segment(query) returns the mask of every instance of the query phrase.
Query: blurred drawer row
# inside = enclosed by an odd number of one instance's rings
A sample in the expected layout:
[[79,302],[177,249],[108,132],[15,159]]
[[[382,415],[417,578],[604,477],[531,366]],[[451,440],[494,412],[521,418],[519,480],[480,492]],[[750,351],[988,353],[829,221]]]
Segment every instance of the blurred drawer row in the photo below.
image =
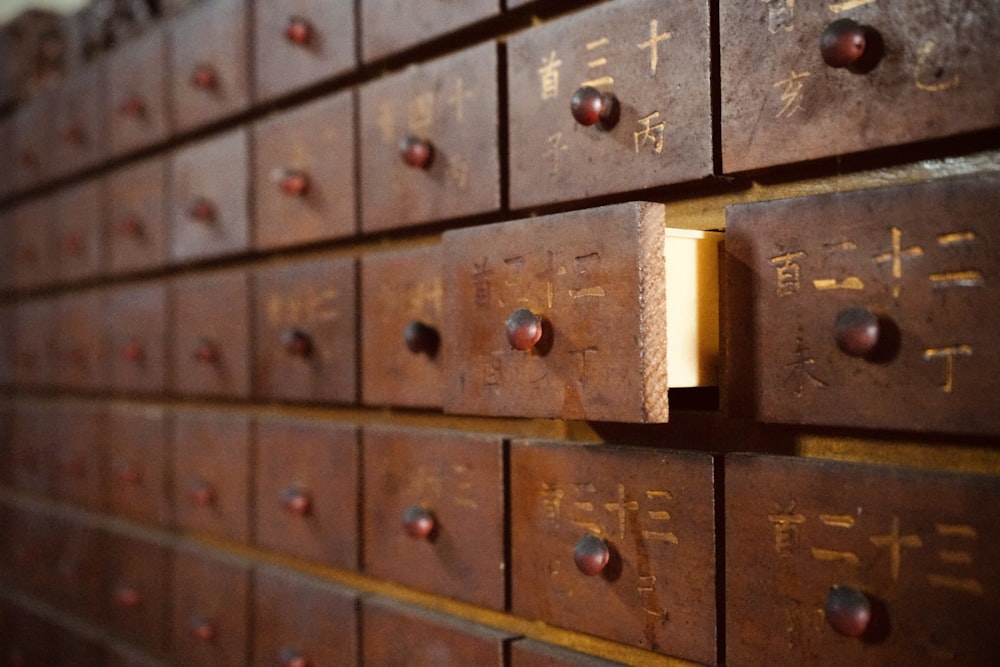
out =
[[[709,2],[621,0],[596,5],[513,34],[501,46],[491,41],[359,86],[365,229],[372,230],[496,210],[501,205],[501,137],[509,137],[510,206],[520,208],[694,180],[713,174]],[[972,0],[927,3],[917,12],[872,2],[849,2],[806,8],[787,0],[769,0],[720,11],[722,171],[735,172],[993,128],[1000,122],[1000,92],[992,76],[1000,35],[1000,8]],[[66,81],[59,89],[23,105],[0,132],[14,135],[9,159],[15,177],[6,190],[26,188],[250,109],[251,105],[355,69],[354,6],[350,3],[266,2],[248,9],[245,0],[217,0],[177,17]],[[500,13],[498,0],[422,3],[418,10],[396,0],[361,2],[362,51],[366,61]],[[325,115],[322,127],[341,131],[352,126],[350,108]],[[500,114],[499,81],[507,83],[508,110]],[[335,152],[349,161],[353,148]],[[508,65],[501,75],[500,48]]]

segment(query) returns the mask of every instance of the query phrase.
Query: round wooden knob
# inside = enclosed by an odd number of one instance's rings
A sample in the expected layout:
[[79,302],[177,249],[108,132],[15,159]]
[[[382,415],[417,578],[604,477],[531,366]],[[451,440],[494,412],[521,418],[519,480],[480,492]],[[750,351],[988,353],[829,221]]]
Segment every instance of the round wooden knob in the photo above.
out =
[[303,46],[309,43],[313,34],[313,28],[310,22],[302,17],[294,16],[289,18],[285,33],[286,38],[292,43]]
[[841,635],[851,637],[858,637],[863,635],[868,628],[872,615],[871,604],[868,598],[860,591],[851,587],[835,585],[831,589],[827,597],[824,607],[825,618],[831,627]]
[[191,630],[194,637],[205,642],[210,642],[216,637],[216,630],[214,625],[209,619],[202,617],[195,617],[191,622]]
[[594,576],[601,573],[607,565],[610,559],[610,551],[604,540],[591,533],[587,533],[578,540],[573,551],[574,562],[581,573],[590,576]]
[[140,118],[145,116],[146,112],[145,104],[139,96],[135,95],[131,95],[122,102],[118,109],[120,115],[133,118]]
[[401,141],[399,150],[403,160],[407,165],[415,168],[424,169],[429,168],[433,160],[434,154],[434,150],[433,146],[429,141],[412,136],[408,136]]
[[208,223],[214,221],[216,213],[214,204],[206,198],[201,196],[197,196],[192,199],[188,205],[186,212],[190,218],[198,221]]
[[139,484],[142,479],[142,475],[140,469],[132,463],[125,461],[127,462],[121,462],[116,466],[118,479],[129,484]]
[[306,516],[311,513],[312,505],[311,497],[306,490],[296,486],[291,486],[283,490],[281,497],[282,504],[286,510],[295,515],[300,516]]
[[18,160],[21,166],[28,169],[37,169],[42,164],[38,153],[30,149],[22,149],[18,155]]
[[214,504],[216,499],[216,495],[211,484],[203,479],[199,478],[192,481],[189,488],[189,497],[192,502],[199,506],[206,507]]
[[618,112],[618,101],[612,94],[602,92],[595,88],[588,86],[583,86],[575,91],[570,102],[570,109],[575,121],[584,126],[598,125],[604,129],[608,129],[616,123]]
[[413,320],[408,323],[404,329],[403,336],[405,344],[408,350],[415,354],[422,353],[432,357],[436,355],[440,342],[440,337],[438,331],[433,327],[429,326],[418,320]]
[[299,649],[289,646],[284,646],[279,651],[279,659],[282,667],[310,667],[310,663],[303,653]]
[[861,306],[853,306],[839,312],[834,323],[834,338],[839,348],[846,354],[856,357],[863,357],[872,353],[878,344],[879,340],[880,326],[878,316]]
[[293,356],[297,356],[303,358],[308,358],[312,353],[312,342],[310,337],[303,331],[296,329],[286,329],[281,336],[281,343],[287,353]]
[[123,219],[117,224],[118,233],[125,237],[134,238],[142,237],[143,229],[141,221],[135,217],[129,217]]
[[209,340],[204,338],[200,338],[193,354],[193,358],[198,362],[210,365],[218,363],[221,358],[221,354],[217,346]]
[[127,361],[135,364],[139,364],[143,362],[145,358],[145,352],[143,347],[139,342],[134,341],[130,342],[123,348],[122,353],[123,358]]
[[85,349],[79,346],[74,346],[67,351],[67,361],[70,366],[78,368],[83,368],[87,366],[87,354]]
[[76,234],[71,234],[64,239],[64,247],[67,254],[73,257],[78,257],[83,253],[84,243],[82,237]]
[[62,136],[65,142],[73,145],[80,146],[84,144],[86,139],[86,134],[84,128],[78,123],[74,123],[69,126],[63,131]]
[[417,539],[425,539],[431,536],[435,531],[437,527],[436,520],[432,513],[426,509],[418,505],[414,505],[407,508],[404,513],[403,518],[403,527],[410,536]]
[[826,64],[835,68],[845,68],[859,64],[865,52],[867,41],[867,31],[862,25],[851,19],[844,18],[836,20],[829,24],[820,36],[820,52]]
[[196,88],[203,90],[210,90],[216,88],[218,80],[215,70],[210,65],[202,64],[195,67],[191,75],[191,84]]
[[524,351],[529,350],[535,346],[542,337],[543,329],[542,320],[529,309],[524,308],[514,311],[508,318],[505,325],[507,340],[513,349]]
[[141,595],[135,587],[126,583],[121,583],[114,588],[113,595],[114,602],[119,606],[131,608],[139,605],[142,600]]
[[279,168],[272,172],[272,178],[278,185],[282,192],[289,195],[296,196],[302,196],[306,194],[309,188],[310,182],[308,176],[303,172],[297,170],[286,168]]

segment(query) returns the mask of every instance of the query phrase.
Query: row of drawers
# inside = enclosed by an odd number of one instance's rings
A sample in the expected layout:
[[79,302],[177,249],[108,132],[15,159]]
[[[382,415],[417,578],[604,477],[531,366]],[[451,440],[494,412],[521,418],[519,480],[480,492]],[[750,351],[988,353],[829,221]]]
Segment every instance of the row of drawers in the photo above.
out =
[[[54,462],[56,498],[198,534],[209,534],[346,570],[637,647],[706,664],[717,661],[717,621],[724,615],[728,664],[756,664],[762,654],[792,664],[878,664],[889,657],[950,654],[958,664],[976,664],[1000,649],[988,628],[998,608],[993,592],[1000,583],[989,557],[1000,543],[996,521],[970,509],[1000,499],[994,478],[779,457],[705,454],[623,446],[504,439],[497,435],[378,426],[358,430],[354,425],[296,418],[175,410],[169,416],[157,409],[111,409],[106,442],[96,435],[98,411],[66,412],[55,406],[24,405],[14,413],[12,484],[26,491],[42,491],[38,463]],[[31,516],[8,526],[10,559],[29,569],[15,576],[32,593],[82,597],[69,605],[80,610],[96,604],[90,576],[69,587],[66,579],[79,574],[77,564],[98,558],[97,542]],[[63,424],[72,419],[77,457],[64,455],[66,440],[39,438],[40,422]],[[134,559],[152,579],[160,583],[164,556],[155,554]],[[60,549],[40,544],[57,537],[67,543]],[[26,433],[24,421],[33,419],[36,433]],[[196,568],[177,567],[179,576]]]
[[[865,2],[806,8],[784,0],[720,8],[720,62],[711,63],[709,3],[616,0],[574,13],[473,48],[363,84],[358,88],[361,168],[365,198],[361,229],[372,230],[496,210],[503,200],[500,137],[509,138],[509,203],[514,209],[700,179],[713,174],[713,150],[722,153],[721,172],[729,173],[992,128],[1000,121],[998,91],[991,72],[1000,30],[1000,10],[974,2],[932,3],[918,12]],[[313,4],[290,0],[249,5],[243,0],[219,0],[177,17],[70,78],[59,89],[25,104],[0,132],[11,134],[7,190],[29,188],[249,109],[251,105],[355,69],[355,23],[352,3]],[[411,9],[402,2],[361,2],[361,35],[375,56],[499,13],[497,0],[462,4],[461,11],[443,0]],[[343,133],[342,144],[320,149],[336,153],[349,179],[354,120],[351,106],[324,113],[322,130]],[[721,73],[721,145],[713,146],[712,67]],[[316,172],[309,180],[323,186],[325,174]],[[955,22],[966,10],[975,21]]]

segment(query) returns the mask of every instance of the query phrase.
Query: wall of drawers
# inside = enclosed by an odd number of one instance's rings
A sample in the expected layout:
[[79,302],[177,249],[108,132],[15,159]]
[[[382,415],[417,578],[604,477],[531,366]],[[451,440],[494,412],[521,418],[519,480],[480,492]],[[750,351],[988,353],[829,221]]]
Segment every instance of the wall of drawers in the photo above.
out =
[[876,0],[811,5],[788,2],[365,0],[342,2],[208,0],[183,6],[0,119],[0,665],[535,665],[984,664],[996,657],[1000,485],[998,228],[1000,204],[999,6],[971,0],[903,7]]

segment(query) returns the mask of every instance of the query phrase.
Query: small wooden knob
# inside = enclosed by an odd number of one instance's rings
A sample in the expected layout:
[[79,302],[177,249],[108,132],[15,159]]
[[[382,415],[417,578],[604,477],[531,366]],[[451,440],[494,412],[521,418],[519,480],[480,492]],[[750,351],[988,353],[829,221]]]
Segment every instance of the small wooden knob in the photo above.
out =
[[117,475],[119,480],[129,484],[139,484],[143,478],[140,469],[130,462],[124,461],[126,462],[120,462],[117,466]]
[[85,349],[80,346],[73,346],[67,352],[67,361],[70,366],[78,368],[83,368],[87,366],[87,354]]
[[424,169],[429,168],[434,158],[434,148],[430,141],[418,138],[412,135],[404,138],[400,143],[400,154],[404,162],[408,165],[415,168]]
[[279,659],[282,667],[310,667],[310,662],[299,649],[289,646],[284,646],[279,651]]
[[135,364],[139,364],[143,362],[145,358],[145,351],[142,345],[136,341],[132,341],[125,346],[122,352],[123,358],[127,361]]
[[197,361],[205,364],[212,365],[217,364],[222,357],[217,345],[205,338],[200,338],[193,354],[193,358]]
[[587,533],[578,540],[573,551],[574,562],[581,573],[590,576],[594,576],[601,573],[607,565],[610,559],[610,550],[604,540],[591,533]]
[[515,311],[508,317],[505,326],[507,340],[513,349],[524,351],[532,349],[542,337],[543,329],[542,320],[529,309],[522,308]]
[[403,334],[404,341],[406,346],[409,351],[415,354],[423,353],[431,357],[435,356],[438,350],[440,343],[440,335],[436,329],[418,320],[412,320],[405,326]]
[[218,78],[214,68],[207,64],[199,64],[192,72],[190,82],[196,88],[203,90],[211,90],[216,88],[218,83]]
[[70,125],[63,131],[62,136],[65,142],[77,146],[81,146],[85,143],[86,135],[84,128],[78,123],[74,123]]
[[313,348],[311,339],[307,333],[297,329],[292,328],[284,331],[281,336],[281,342],[286,352],[291,355],[303,358],[307,358],[311,356]]
[[847,68],[858,64],[864,55],[867,43],[867,31],[864,26],[851,19],[845,18],[836,20],[829,24],[820,36],[820,52],[826,64],[831,67],[838,68]]
[[834,337],[839,349],[850,356],[861,357],[871,354],[879,343],[880,325],[878,316],[861,306],[853,306],[839,312],[834,323]]
[[302,46],[306,45],[311,41],[313,34],[313,29],[312,25],[307,19],[297,16],[293,16],[289,18],[285,33],[286,38],[293,43]]
[[215,205],[207,198],[200,196],[196,196],[189,202],[186,212],[189,218],[206,223],[214,222],[216,215]]
[[849,637],[859,637],[866,633],[872,616],[871,603],[865,594],[858,590],[848,586],[835,585],[831,589],[827,597],[824,607],[825,618],[831,627],[841,635]]
[[297,486],[291,486],[283,490],[281,497],[282,504],[286,510],[295,515],[300,516],[306,516],[311,513],[312,505],[311,497],[307,491]]
[[278,168],[272,172],[272,178],[278,185],[282,192],[294,196],[304,196],[307,192],[310,185],[310,181],[308,175],[302,171],[286,168]]
[[120,606],[130,608],[136,607],[143,601],[140,592],[132,585],[125,583],[121,583],[114,588],[113,597],[115,603]]
[[131,95],[122,102],[118,109],[119,114],[126,117],[137,118],[143,118],[146,114],[146,106],[142,99],[136,95]]
[[216,499],[216,494],[211,484],[205,480],[200,478],[195,478],[191,483],[189,489],[189,497],[191,501],[198,506],[205,507],[213,505]]
[[216,630],[214,624],[208,619],[204,617],[196,617],[191,620],[191,629],[193,636],[202,641],[209,642],[215,638],[216,634]]
[[79,257],[83,252],[84,246],[84,242],[81,236],[76,234],[71,234],[66,237],[63,244],[67,254],[72,257]]
[[403,519],[403,526],[409,536],[418,539],[426,539],[433,535],[437,527],[436,520],[433,514],[428,510],[418,505],[408,507],[404,512]]
[[599,125],[602,129],[609,129],[616,124],[619,106],[616,97],[609,93],[603,93],[597,89],[589,86],[583,86],[575,91],[570,102],[570,109],[574,118],[580,125],[587,126]]
[[135,217],[131,216],[123,219],[117,225],[118,232],[123,236],[131,238],[137,238],[143,236],[143,227],[141,221]]

